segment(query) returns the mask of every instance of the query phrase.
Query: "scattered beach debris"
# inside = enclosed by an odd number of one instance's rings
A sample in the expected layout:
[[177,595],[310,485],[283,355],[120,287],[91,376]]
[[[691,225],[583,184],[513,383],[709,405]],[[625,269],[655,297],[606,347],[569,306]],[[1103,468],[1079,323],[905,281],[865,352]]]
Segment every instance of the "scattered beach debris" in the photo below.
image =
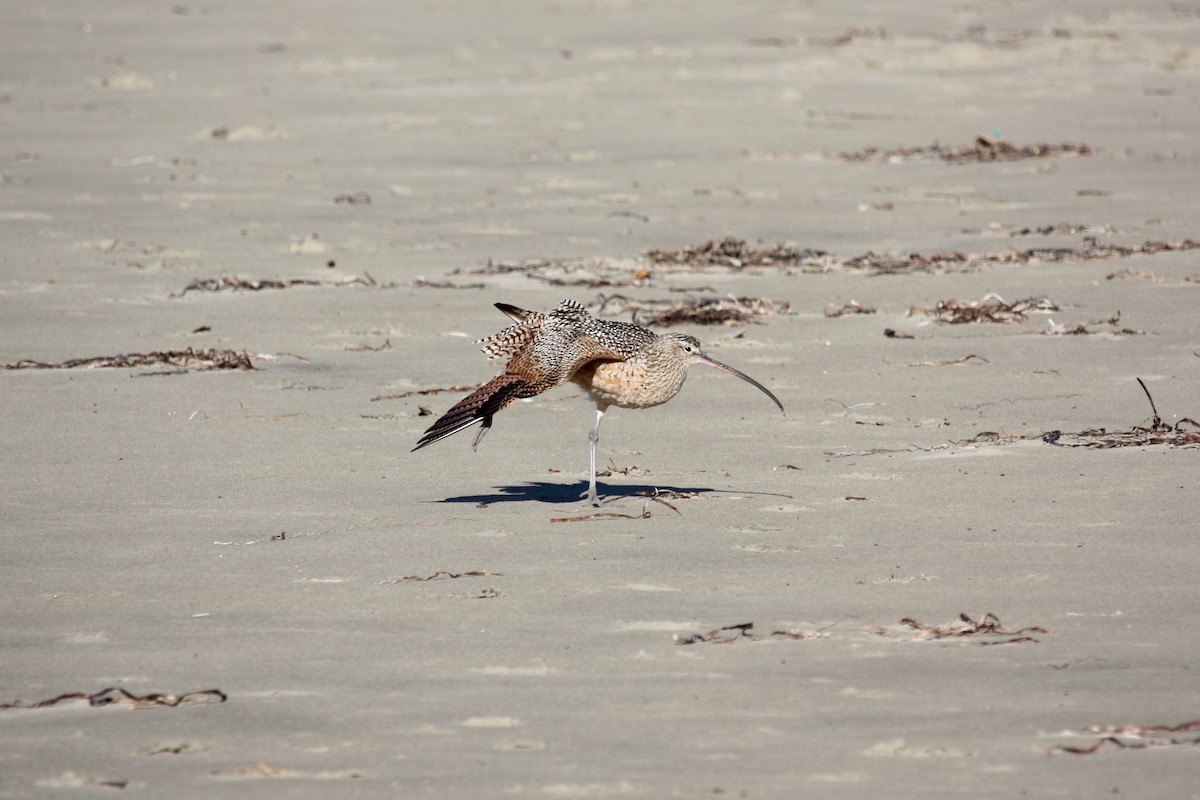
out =
[[617,465],[614,459],[610,457],[606,468],[597,472],[597,477],[609,477],[613,475],[619,475],[639,477],[650,474],[649,471],[634,465],[626,467],[621,467]]
[[170,366],[192,371],[219,370],[255,370],[248,353],[219,349],[198,349],[188,348],[184,350],[171,350],[73,359],[55,363],[26,360],[0,365],[0,368],[11,370],[22,369],[68,369],[123,368],[155,366]]
[[344,349],[349,352],[377,352],[393,348],[389,338],[385,338],[383,343],[374,346],[363,343],[352,345],[347,345]]
[[940,272],[973,271],[990,265],[1018,265],[1032,263],[1056,263],[1114,259],[1171,252],[1187,251],[1200,248],[1200,242],[1189,239],[1177,241],[1148,241],[1140,245],[1100,244],[1095,238],[1088,236],[1080,247],[1040,247],[998,252],[971,253],[952,251],[927,254],[914,253],[907,255],[881,255],[870,252],[840,263],[843,268],[866,270],[875,275],[920,272]]
[[911,618],[904,618],[899,623],[908,630],[897,631],[892,628],[876,625],[868,625],[866,629],[881,636],[908,641],[920,641],[954,639],[967,639],[971,644],[988,645],[1008,644],[1039,641],[1028,634],[1049,634],[1048,630],[1035,626],[1012,630],[1004,629],[998,617],[991,613],[986,614],[978,622],[962,612],[957,620],[940,625],[928,625]]
[[825,630],[806,631],[794,630],[776,630],[768,634],[752,634],[754,622],[739,624],[726,626],[701,634],[675,635],[673,639],[677,645],[690,645],[700,643],[727,644],[739,641],[763,641],[773,639],[783,639],[800,640],[826,637]]
[[24,703],[18,700],[11,703],[0,704],[0,710],[47,708],[69,700],[85,700],[90,707],[99,707],[125,703],[134,709],[159,706],[164,707],[218,703],[227,701],[227,694],[217,689],[199,690],[178,695],[154,693],[143,695],[136,695],[120,687],[110,687],[95,693],[77,692],[64,694],[34,703]]
[[634,515],[615,512],[596,512],[576,517],[571,517],[551,518],[549,522],[556,523],[582,521],[611,518],[632,519],[647,519],[653,516],[646,507],[643,507],[642,513]]
[[[1109,260],[1199,249],[1200,242],[1189,239],[1177,241],[1151,241],[1130,245],[1099,242],[1096,236],[1088,235],[1079,247],[1037,247],[990,252],[945,251],[930,253],[880,254],[869,252],[845,260],[827,251],[782,243],[755,247],[738,238],[728,238],[671,250],[653,249],[641,256],[623,258],[539,259],[516,262],[488,262],[482,269],[456,268],[450,275],[488,275],[517,274],[555,286],[591,288],[646,287],[658,279],[680,273],[689,274],[718,270],[749,271],[772,270],[780,274],[823,274],[840,270],[864,271],[871,275],[966,272],[993,266]],[[421,285],[440,288],[479,288],[480,284],[435,284],[428,281]]]
[[1061,223],[1035,227],[1028,227],[1014,228],[1008,231],[1010,237],[1041,235],[1041,236],[1058,235],[1096,234],[1114,235],[1120,232],[1113,226],[1108,224],[1100,225],[1090,225],[1079,223]]
[[974,354],[971,354],[955,359],[932,361],[926,361],[910,363],[908,366],[913,367],[928,367],[959,366],[964,365],[974,359],[990,365],[991,363],[987,358]]
[[335,204],[360,205],[366,205],[372,203],[371,195],[365,191],[359,191],[351,193],[346,193],[338,194],[334,199]]
[[1043,434],[1042,440],[1054,446],[1105,449],[1117,447],[1159,445],[1174,447],[1200,446],[1200,422],[1186,416],[1171,426],[1162,421],[1151,394],[1140,376],[1137,380],[1151,405],[1153,417],[1149,426],[1134,426],[1126,431],[1109,431],[1104,428],[1089,429],[1076,433],[1066,433],[1054,431]]
[[873,307],[864,305],[854,300],[851,300],[839,307],[835,304],[828,304],[824,311],[825,318],[836,318],[848,315],[871,315],[877,313],[877,309]]
[[240,291],[260,291],[268,289],[285,289],[300,286],[328,286],[339,287],[356,285],[377,288],[395,288],[398,284],[380,284],[368,273],[364,272],[361,276],[352,276],[335,278],[325,277],[311,277],[283,279],[257,279],[227,274],[216,278],[195,279],[180,291],[171,296],[179,297],[193,291],[216,292],[229,290]]
[[378,582],[378,585],[393,584],[408,582],[421,582],[450,579],[457,579],[465,577],[481,577],[504,576],[500,573],[480,570],[472,570],[458,573],[446,571],[439,571],[427,576],[412,575],[399,578],[391,578]]
[[1092,726],[1082,733],[1066,732],[1066,735],[1099,735],[1103,736],[1088,747],[1061,745],[1055,745],[1047,750],[1047,756],[1059,752],[1078,755],[1088,755],[1096,753],[1106,744],[1110,744],[1120,749],[1143,749],[1163,747],[1187,747],[1200,746],[1200,719],[1176,725],[1154,725]]
[[1090,335],[1101,332],[1093,330],[1087,326],[1096,326],[1109,325],[1113,330],[1102,332],[1111,336],[1140,335],[1144,332],[1125,327],[1117,328],[1121,315],[1119,309],[1112,317],[1102,320],[1093,320],[1086,323],[1077,323],[1057,324],[1052,318],[1048,322],[1048,326],[1045,330],[1041,331],[1041,335]]
[[790,303],[765,298],[739,297],[713,297],[697,298],[680,301],[667,299],[657,300],[635,300],[622,295],[600,295],[598,299],[598,314],[630,313],[633,324],[649,327],[669,327],[681,324],[714,325],[722,324],[731,326],[744,325],[755,317],[792,314]]
[[899,332],[891,328],[885,328],[883,332],[885,338],[898,339],[915,339],[915,336],[911,334]]
[[442,393],[457,392],[470,392],[482,387],[487,381],[478,384],[460,385],[456,385],[445,387],[438,387],[405,391],[405,392],[381,395],[370,398],[371,402],[382,400],[401,399],[413,396],[428,396]]
[[1200,284],[1200,274],[1187,276],[1158,275],[1137,270],[1129,269],[1122,269],[1110,273],[1106,276],[1106,280],[1112,280],[1126,276],[1150,281],[1157,284],[1174,284],[1183,283]]
[[1011,323],[1025,321],[1027,311],[1050,312],[1061,310],[1059,306],[1046,297],[1030,297],[1012,302],[1008,302],[995,293],[989,293],[979,300],[973,301],[961,301],[954,298],[940,301],[933,307],[911,306],[906,314],[909,316],[919,313],[934,317],[935,322],[945,324],[986,323]]
[[675,505],[665,499],[668,497],[675,500],[695,498],[699,494],[695,492],[684,492],[656,487],[652,490],[640,490],[633,493],[634,495],[645,497],[652,501],[657,502],[676,512],[678,515],[682,516],[682,514]]
[[454,269],[450,275],[491,275],[519,273],[531,279],[541,281],[554,286],[569,286],[593,289],[607,287],[636,287],[646,285],[654,275],[648,264],[635,262],[631,263],[605,259],[570,260],[566,259],[535,259],[519,262],[496,262],[489,260],[482,269]]
[[802,249],[781,243],[766,247],[751,247],[743,239],[728,237],[719,241],[711,240],[699,246],[690,246],[672,250],[653,249],[646,253],[646,259],[659,266],[679,266],[696,269],[712,266],[720,266],[737,270],[753,267],[796,266],[810,259],[818,259],[826,255],[825,251]]
[[1002,139],[979,135],[972,144],[957,146],[946,146],[936,143],[926,146],[890,148],[869,147],[859,151],[837,153],[833,158],[847,162],[881,161],[891,163],[921,160],[940,160],[951,163],[993,162],[1058,157],[1074,157],[1096,155],[1096,150],[1087,144],[1076,142],[1065,142],[1057,144],[1041,144],[1019,145]]

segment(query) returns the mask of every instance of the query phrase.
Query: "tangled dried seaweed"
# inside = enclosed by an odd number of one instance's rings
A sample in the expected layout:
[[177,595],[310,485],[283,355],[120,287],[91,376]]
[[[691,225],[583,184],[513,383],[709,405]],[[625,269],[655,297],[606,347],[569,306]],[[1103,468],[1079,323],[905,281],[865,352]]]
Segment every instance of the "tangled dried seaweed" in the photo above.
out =
[[171,296],[179,297],[193,291],[216,292],[229,290],[238,291],[259,291],[269,289],[283,289],[301,286],[327,286],[340,287],[357,285],[378,288],[396,288],[399,284],[392,283],[380,284],[367,272],[360,276],[332,278],[256,279],[233,275],[223,275],[216,278],[196,279]]
[[22,369],[68,369],[123,368],[155,366],[171,366],[193,371],[216,370],[255,370],[248,353],[229,350],[187,348],[186,350],[173,350],[73,359],[55,363],[24,360],[13,363],[0,365],[0,368],[11,370]]
[[790,303],[765,298],[739,297],[718,298],[714,297],[696,298],[680,301],[666,299],[637,301],[623,295],[599,296],[597,314],[630,313],[633,324],[649,327],[668,327],[681,324],[742,326],[756,317],[792,314]]
[[882,626],[874,625],[868,626],[868,630],[879,635],[909,641],[920,641],[954,639],[969,639],[971,644],[992,645],[1032,642],[1037,644],[1038,640],[1028,634],[1034,633],[1049,634],[1048,630],[1035,626],[1012,630],[1004,630],[998,617],[991,613],[985,614],[980,621],[973,620],[966,613],[961,613],[958,620],[940,625],[927,625],[910,618],[901,619],[901,624],[913,632],[904,634]]
[[780,243],[770,247],[757,248],[749,246],[744,240],[728,237],[719,241],[711,240],[699,246],[691,246],[673,250],[649,250],[645,257],[659,266],[682,266],[695,269],[711,266],[721,266],[737,270],[753,267],[796,266],[810,259],[826,256],[824,251],[801,249]]
[[1043,144],[1017,145],[1002,139],[983,136],[978,136],[973,144],[960,146],[944,146],[938,143],[927,146],[894,148],[888,149],[871,147],[858,151],[838,153],[834,158],[848,162],[881,161],[891,163],[922,160],[939,160],[952,163],[973,163],[1009,161],[1058,157],[1073,157],[1094,155],[1097,151],[1089,145],[1076,142],[1066,142],[1058,144]]
[[494,262],[489,260],[485,267],[476,270],[454,269],[450,275],[495,275],[519,273],[530,279],[538,280],[553,286],[583,287],[588,289],[611,287],[637,287],[646,285],[654,275],[646,265],[621,263],[606,259],[574,260],[560,259],[537,259],[520,262]]
[[549,522],[556,523],[586,521],[600,519],[647,519],[653,516],[645,506],[640,514],[634,515],[615,512],[596,512],[576,517],[571,517],[551,518]]
[[824,311],[825,318],[837,318],[848,315],[871,315],[877,313],[877,309],[873,307],[864,305],[854,300],[851,300],[839,307],[834,304],[828,304]]
[[979,300],[973,301],[962,301],[955,299],[941,300],[933,307],[911,306],[906,314],[909,316],[920,313],[934,317],[935,322],[944,324],[989,323],[1011,323],[1025,321],[1027,311],[1051,312],[1060,310],[1059,306],[1045,297],[1031,297],[1011,302],[1007,302],[997,294],[989,293]]
[[1047,755],[1052,755],[1057,752],[1079,755],[1088,755],[1096,753],[1106,744],[1111,744],[1120,749],[1144,749],[1162,747],[1187,747],[1200,746],[1200,735],[1180,735],[1184,734],[1197,734],[1200,730],[1200,720],[1194,720],[1174,726],[1155,725],[1091,726],[1084,735],[1100,735],[1104,736],[1088,747],[1057,745],[1047,749]]
[[86,700],[91,707],[101,707],[121,703],[127,704],[134,709],[157,706],[164,707],[176,707],[183,705],[222,703],[227,700],[227,694],[217,689],[195,691],[177,695],[153,693],[145,695],[135,695],[120,687],[111,687],[92,694],[82,692],[68,693],[34,703],[24,703],[18,700],[11,703],[0,704],[0,710],[21,709],[34,709],[50,707],[69,700]]
[[1200,284],[1200,275],[1182,276],[1184,277],[1156,275],[1152,273],[1129,269],[1122,269],[1109,273],[1106,277],[1107,281],[1127,276],[1150,281],[1156,284],[1174,284],[1183,283]]
[[382,400],[401,399],[413,396],[425,396],[434,395],[446,392],[469,392],[480,388],[487,383],[486,381],[478,384],[460,385],[413,390],[399,393],[380,395],[370,398],[371,402]]
[[1146,395],[1151,406],[1153,417],[1149,427],[1135,426],[1127,431],[1108,431],[1103,428],[1085,430],[1078,433],[1049,432],[1040,437],[1048,444],[1064,447],[1078,447],[1100,449],[1131,446],[1164,445],[1175,447],[1200,446],[1200,423],[1191,418],[1184,417],[1172,426],[1162,421],[1153,398],[1140,376],[1137,381]]
[[675,635],[674,640],[676,645],[689,645],[701,643],[718,644],[727,644],[739,641],[763,641],[773,639],[783,639],[800,640],[825,637],[824,630],[812,631],[782,630],[773,631],[769,634],[752,634],[753,622],[725,626],[703,634]]
[[911,367],[929,367],[960,366],[965,365],[972,360],[977,360],[986,364],[991,364],[990,360],[975,354],[970,354],[956,359],[915,362],[907,365]]
[[465,577],[503,576],[504,574],[479,570],[473,570],[459,573],[455,573],[447,571],[439,571],[427,576],[412,575],[399,578],[388,579],[378,582],[379,585],[390,584],[395,584],[407,582],[422,582],[449,579],[457,579]]
[[989,265],[1018,265],[1032,263],[1053,263],[1110,260],[1135,256],[1200,249],[1200,243],[1190,239],[1179,241],[1149,241],[1139,245],[1100,244],[1092,237],[1086,237],[1082,246],[1077,248],[1057,248],[1043,247],[1001,252],[969,253],[955,251],[926,254],[915,253],[905,256],[893,256],[868,253],[840,263],[844,268],[866,270],[875,275],[892,274],[972,271]]
[[1106,325],[1111,326],[1112,330],[1103,332],[1113,336],[1140,335],[1144,332],[1126,327],[1117,328],[1121,317],[1119,309],[1113,317],[1103,320],[1094,320],[1087,323],[1068,323],[1060,324],[1050,320],[1047,329],[1040,331],[1041,335],[1059,336],[1068,335],[1091,335],[1099,332],[1088,327]]
[[[641,257],[593,259],[542,259],[519,262],[489,262],[481,269],[454,269],[450,275],[485,275],[518,274],[553,286],[590,288],[643,287],[666,275],[722,270],[740,271],[770,269],[782,274],[823,274],[840,270],[865,271],[872,275],[960,272],[975,271],[987,266],[1108,260],[1200,248],[1200,241],[1149,241],[1139,245],[1100,244],[1094,236],[1087,236],[1080,247],[1039,247],[999,252],[970,253],[958,251],[900,254],[877,254],[872,251],[846,260],[826,251],[780,243],[772,246],[754,247],[734,237],[673,250],[651,250]],[[445,288],[475,288],[480,285],[449,285]]]
[[1111,225],[1090,225],[1079,223],[1060,223],[1030,228],[1032,227],[1015,228],[1008,231],[1010,237],[1041,235],[1042,236],[1080,234],[1099,234],[1114,235],[1119,231]]

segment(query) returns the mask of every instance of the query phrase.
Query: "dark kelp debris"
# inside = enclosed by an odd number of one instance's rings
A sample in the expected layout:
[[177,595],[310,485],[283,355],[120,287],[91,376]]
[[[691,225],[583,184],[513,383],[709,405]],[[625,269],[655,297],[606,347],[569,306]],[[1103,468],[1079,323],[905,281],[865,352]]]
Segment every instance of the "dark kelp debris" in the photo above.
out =
[[1074,157],[1095,155],[1095,149],[1083,143],[1067,142],[1056,144],[1041,144],[1019,145],[1000,139],[979,135],[972,144],[959,146],[946,146],[936,143],[926,146],[891,148],[871,147],[858,151],[840,153],[833,157],[841,161],[854,162],[881,161],[891,163],[920,160],[939,160],[951,163],[976,163],[1059,157]]
[[911,306],[907,313],[909,317],[919,313],[934,317],[934,321],[941,324],[990,323],[1011,323],[1025,321],[1027,311],[1051,312],[1060,310],[1059,306],[1045,297],[1034,297],[1008,302],[997,294],[989,293],[979,300],[973,301],[961,301],[954,298],[940,301],[933,307]]
[[1099,735],[1103,736],[1088,747],[1057,745],[1047,749],[1047,756],[1059,752],[1078,755],[1088,755],[1096,753],[1106,744],[1110,744],[1120,749],[1144,749],[1160,747],[1187,747],[1200,746],[1200,720],[1193,720],[1175,726],[1155,725],[1090,726],[1083,735]]
[[667,299],[638,301],[622,295],[600,296],[598,314],[629,313],[634,324],[649,327],[668,327],[681,324],[714,325],[743,325],[757,317],[792,314],[789,303],[762,297],[705,297],[679,301]]
[[783,639],[800,640],[825,637],[825,631],[776,630],[768,634],[752,634],[754,622],[740,624],[725,626],[702,634],[674,635],[675,645],[691,645],[700,643],[719,644],[727,644],[739,641],[763,641],[773,639]]
[[1170,426],[1161,419],[1149,390],[1139,376],[1137,380],[1146,395],[1151,406],[1153,417],[1149,426],[1135,426],[1125,431],[1108,431],[1104,428],[1088,429],[1078,433],[1048,432],[1042,436],[1043,441],[1054,446],[1105,449],[1117,447],[1159,445],[1174,447],[1200,446],[1200,422],[1186,416]]
[[975,621],[963,612],[956,621],[940,625],[927,625],[910,618],[904,618],[899,622],[909,630],[900,632],[883,626],[871,625],[867,629],[881,636],[911,641],[919,641],[953,639],[964,639],[973,644],[990,645],[1030,642],[1039,642],[1029,634],[1035,633],[1048,634],[1048,630],[1035,626],[1012,630],[1004,630],[998,617],[991,613],[985,614],[981,621]]
[[0,710],[19,709],[33,709],[50,707],[69,700],[86,700],[90,707],[100,707],[120,703],[127,704],[134,709],[157,706],[168,707],[203,704],[224,703],[227,699],[227,694],[217,689],[195,691],[177,695],[153,693],[144,695],[135,695],[120,687],[111,687],[92,694],[81,692],[68,693],[34,703],[24,703],[18,700],[11,703],[0,704]]
[[248,353],[229,350],[187,348],[186,350],[171,350],[74,359],[54,363],[24,360],[13,363],[0,365],[4,369],[68,369],[123,368],[157,366],[170,366],[194,371],[217,370],[255,370]]

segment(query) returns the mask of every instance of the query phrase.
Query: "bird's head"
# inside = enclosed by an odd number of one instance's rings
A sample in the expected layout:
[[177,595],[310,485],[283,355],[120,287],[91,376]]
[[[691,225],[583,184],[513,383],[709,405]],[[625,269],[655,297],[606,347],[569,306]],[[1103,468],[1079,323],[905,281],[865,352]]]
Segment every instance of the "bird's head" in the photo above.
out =
[[678,333],[666,333],[658,336],[654,344],[654,349],[658,350],[661,358],[665,361],[680,365],[684,371],[693,364],[703,364],[729,373],[751,384],[763,392],[784,412],[783,406],[773,393],[757,381],[738,370],[714,359],[704,353],[698,340],[690,335]]

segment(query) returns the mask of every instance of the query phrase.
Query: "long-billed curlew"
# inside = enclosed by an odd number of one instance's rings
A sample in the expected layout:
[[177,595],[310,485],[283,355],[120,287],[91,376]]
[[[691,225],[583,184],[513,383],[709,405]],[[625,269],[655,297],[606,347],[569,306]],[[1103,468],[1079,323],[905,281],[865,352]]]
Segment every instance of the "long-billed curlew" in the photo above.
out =
[[680,333],[657,334],[634,324],[595,319],[577,302],[565,299],[551,313],[531,312],[501,302],[494,305],[515,322],[497,334],[478,341],[489,358],[509,357],[503,372],[452,407],[423,434],[414,451],[441,440],[477,423],[483,423],[472,447],[477,447],[491,426],[494,415],[520,399],[532,397],[570,380],[587,390],[596,402],[597,414],[589,436],[590,473],[587,503],[598,506],[596,483],[596,452],[600,423],[608,407],[645,408],[667,402],[679,392],[691,364],[704,364],[729,372],[762,390],[783,412],[783,405],[767,388],[745,374],[704,354],[696,338]]

